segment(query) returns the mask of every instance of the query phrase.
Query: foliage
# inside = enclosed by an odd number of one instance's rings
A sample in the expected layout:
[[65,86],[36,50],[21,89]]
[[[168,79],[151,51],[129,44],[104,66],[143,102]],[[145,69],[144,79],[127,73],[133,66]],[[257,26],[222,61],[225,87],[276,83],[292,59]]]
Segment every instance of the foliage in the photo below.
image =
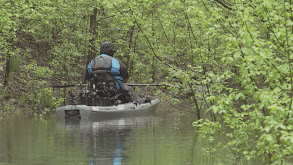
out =
[[[291,132],[292,119],[292,64],[290,54],[291,50],[290,45],[292,41],[292,32],[288,26],[293,21],[289,19],[290,14],[286,12],[290,6],[289,2],[277,2],[259,1],[244,3],[240,1],[233,4],[233,10],[227,15],[221,8],[211,11],[216,17],[211,17],[210,21],[214,23],[213,27],[217,27],[225,32],[216,36],[222,48],[218,63],[223,69],[216,67],[224,73],[218,73],[212,69],[209,74],[215,83],[210,86],[212,95],[208,96],[206,100],[215,102],[208,111],[216,115],[218,120],[222,121],[224,125],[232,132],[228,134],[222,134],[227,141],[226,145],[236,154],[235,159],[238,160],[242,158],[251,159],[261,157],[265,160],[267,155],[269,164],[286,164],[286,159],[292,155],[292,137],[289,132]],[[206,124],[196,124],[200,128],[199,132],[213,136],[212,132]],[[208,119],[202,123],[211,123]]]
[[[0,9],[0,74],[1,84],[6,84],[5,90],[1,91],[0,101],[9,108],[15,98],[19,107],[23,105],[31,105],[26,110],[31,109],[35,112],[40,113],[53,109],[63,97],[53,92],[45,87],[54,84],[74,84],[83,82],[84,70],[89,62],[99,51],[99,42],[107,40],[113,42],[117,50],[116,55],[127,67],[131,77],[129,81],[142,83],[163,82],[169,85],[166,99],[177,103],[183,100],[188,100],[194,104],[194,110],[199,120],[195,124],[201,134],[206,136],[214,144],[213,137],[219,134],[227,141],[225,146],[235,153],[235,161],[242,159],[256,159],[260,157],[272,164],[285,164],[293,151],[292,144],[292,104],[293,100],[292,51],[292,24],[292,2],[287,0],[281,1],[271,0],[240,1],[173,0],[124,1],[120,0],[108,1],[89,1],[75,0],[71,1],[47,0],[20,0],[16,1],[0,0],[1,4]],[[11,75],[7,86],[4,75]]]

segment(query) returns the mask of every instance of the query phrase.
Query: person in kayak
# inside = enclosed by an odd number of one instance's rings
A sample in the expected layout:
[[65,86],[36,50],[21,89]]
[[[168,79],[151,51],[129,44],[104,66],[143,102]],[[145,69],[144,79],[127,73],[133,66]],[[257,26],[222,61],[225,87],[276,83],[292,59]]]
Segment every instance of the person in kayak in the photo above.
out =
[[128,71],[127,70],[124,64],[119,60],[113,57],[115,52],[115,49],[112,43],[108,41],[105,41],[100,44],[100,55],[96,56],[88,65],[88,66],[86,70],[85,79],[90,81],[91,80],[93,76],[93,72],[98,71],[106,71],[110,72],[113,77],[114,75],[114,77],[116,81],[116,89],[123,89],[123,82],[126,82],[129,77]]

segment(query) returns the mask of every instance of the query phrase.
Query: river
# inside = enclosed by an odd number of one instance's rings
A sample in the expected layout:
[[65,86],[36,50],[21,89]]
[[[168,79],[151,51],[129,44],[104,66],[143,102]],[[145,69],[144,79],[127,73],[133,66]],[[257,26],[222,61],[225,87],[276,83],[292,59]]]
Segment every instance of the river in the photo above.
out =
[[235,164],[232,154],[226,151],[211,155],[206,155],[204,149],[207,144],[205,140],[198,137],[192,124],[196,117],[188,113],[182,114],[171,108],[159,107],[156,111],[163,111],[163,113],[152,115],[126,117],[103,120],[75,120],[71,121],[57,120],[55,113],[44,118],[36,117],[16,117],[0,120],[0,165],[60,165],[64,164],[81,165],[119,165],[123,164],[128,165],[201,165],[224,164]]

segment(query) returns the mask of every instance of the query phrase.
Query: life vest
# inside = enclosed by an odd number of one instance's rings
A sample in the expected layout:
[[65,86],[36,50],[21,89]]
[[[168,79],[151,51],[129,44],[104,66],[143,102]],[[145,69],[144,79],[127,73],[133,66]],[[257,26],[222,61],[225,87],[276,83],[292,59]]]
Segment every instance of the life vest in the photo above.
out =
[[120,65],[117,59],[114,58],[105,54],[101,54],[93,59],[89,64],[87,68],[88,73],[91,74],[93,71],[98,70],[106,70],[110,71],[110,73],[114,76],[117,81],[117,82],[116,86],[119,90],[122,85],[123,78],[124,77],[120,76]]

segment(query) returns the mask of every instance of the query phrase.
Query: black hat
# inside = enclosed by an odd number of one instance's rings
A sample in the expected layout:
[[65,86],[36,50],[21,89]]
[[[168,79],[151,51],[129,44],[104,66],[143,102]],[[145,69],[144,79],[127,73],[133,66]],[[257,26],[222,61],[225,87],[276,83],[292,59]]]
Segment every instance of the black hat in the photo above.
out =
[[106,54],[112,56],[113,56],[113,55],[116,50],[115,50],[113,45],[112,43],[108,41],[105,41],[101,43],[100,46],[100,54]]

